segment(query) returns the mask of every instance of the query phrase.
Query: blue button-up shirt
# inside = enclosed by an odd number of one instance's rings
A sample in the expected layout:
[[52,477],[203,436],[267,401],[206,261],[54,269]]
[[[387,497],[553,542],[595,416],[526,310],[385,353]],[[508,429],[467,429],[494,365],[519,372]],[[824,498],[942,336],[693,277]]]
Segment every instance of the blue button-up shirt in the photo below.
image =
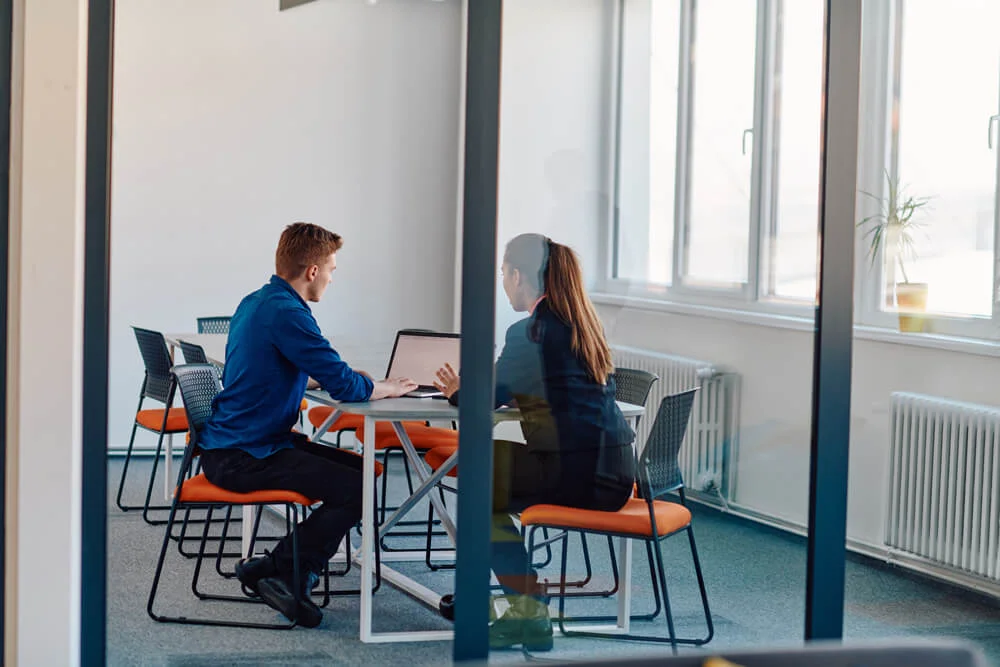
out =
[[243,299],[231,320],[223,379],[224,388],[214,401],[212,414],[199,436],[199,445],[204,449],[239,448],[258,458],[264,458],[281,449],[292,446],[292,429],[297,421],[308,378],[313,377],[335,399],[345,401],[364,401],[370,398],[374,386],[371,380],[351,369],[324,337],[308,305],[284,279],[273,275],[269,283]]

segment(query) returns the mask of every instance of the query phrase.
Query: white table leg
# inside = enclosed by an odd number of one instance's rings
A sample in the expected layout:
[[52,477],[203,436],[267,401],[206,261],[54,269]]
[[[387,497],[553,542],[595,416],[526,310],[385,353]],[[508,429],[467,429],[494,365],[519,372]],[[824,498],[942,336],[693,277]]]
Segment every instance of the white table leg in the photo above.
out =
[[630,628],[632,590],[631,589],[632,567],[632,546],[633,540],[622,538],[618,538],[618,548],[619,570],[620,575],[619,584],[619,591],[617,596],[618,608],[617,627],[624,632],[628,632]]
[[247,557],[253,556],[250,552],[251,546],[251,538],[257,510],[257,506],[248,506],[244,505],[242,509],[242,524],[241,541],[242,553]]
[[376,537],[372,529],[374,524],[375,476],[375,447],[376,421],[371,417],[366,415],[364,423],[365,432],[369,444],[363,448],[363,499],[361,554],[360,601],[360,639],[364,642],[372,642],[372,590],[374,578],[374,550]]
[[454,466],[457,459],[457,452],[451,456],[435,475],[431,474],[429,467],[420,457],[412,443],[401,422],[392,422],[393,427],[412,469],[421,483],[421,487],[414,493],[386,523],[391,520],[393,524],[401,518],[421,497],[426,496],[436,512],[442,524],[453,543],[456,541],[457,530],[440,498],[431,492],[434,486],[426,483],[431,479],[442,479],[449,469]]

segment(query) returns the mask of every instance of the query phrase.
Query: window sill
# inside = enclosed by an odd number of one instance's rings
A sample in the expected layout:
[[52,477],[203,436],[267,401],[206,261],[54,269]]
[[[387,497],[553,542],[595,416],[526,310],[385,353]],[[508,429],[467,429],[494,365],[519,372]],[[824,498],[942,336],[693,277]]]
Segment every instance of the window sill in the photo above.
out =
[[[716,319],[752,325],[813,333],[816,329],[813,317],[769,311],[766,303],[756,310],[741,308],[679,302],[647,297],[622,295],[598,292],[591,295],[593,302],[599,305],[616,306],[638,310]],[[1000,357],[1000,342],[983,339],[926,333],[904,333],[891,328],[854,324],[855,339],[876,342],[919,347],[989,357]]]

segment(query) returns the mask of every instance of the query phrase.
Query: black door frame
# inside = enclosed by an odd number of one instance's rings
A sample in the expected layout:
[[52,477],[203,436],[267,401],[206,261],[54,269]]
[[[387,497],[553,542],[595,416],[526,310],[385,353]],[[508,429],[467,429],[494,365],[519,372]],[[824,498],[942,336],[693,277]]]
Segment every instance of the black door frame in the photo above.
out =
[[104,665],[106,660],[107,463],[110,261],[110,196],[111,112],[113,69],[114,0],[90,0],[88,22],[87,104],[86,143],[83,369],[83,404],[81,618],[80,651],[82,665]]
[[6,548],[6,510],[7,412],[8,366],[7,362],[8,344],[8,301],[10,254],[9,242],[10,224],[10,179],[13,65],[13,2],[4,2],[0,8],[0,97],[0,158],[0,257],[4,269],[0,273],[0,524],[0,616],[0,662],[5,654],[6,616],[5,612]]

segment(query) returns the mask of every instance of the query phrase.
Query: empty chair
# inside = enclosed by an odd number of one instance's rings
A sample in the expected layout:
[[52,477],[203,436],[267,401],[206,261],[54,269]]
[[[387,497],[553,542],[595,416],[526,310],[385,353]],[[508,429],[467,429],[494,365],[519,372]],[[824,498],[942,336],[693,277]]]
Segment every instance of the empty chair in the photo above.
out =
[[210,316],[206,317],[197,317],[197,332],[200,334],[228,334],[231,316]]
[[[163,520],[152,520],[149,515],[149,510],[169,510],[169,505],[150,506],[152,491],[162,449],[164,435],[185,433],[188,429],[188,423],[183,408],[172,408],[176,386],[174,377],[170,373],[171,359],[167,344],[161,333],[137,327],[133,327],[145,368],[145,372],[140,391],[140,396],[122,470],[115,503],[123,512],[142,508],[144,521],[151,524],[162,524]],[[157,434],[157,444],[151,472],[149,476],[145,500],[142,505],[127,505],[122,499],[133,451],[136,434],[139,428]],[[162,404],[162,408],[142,408],[147,398]]]

